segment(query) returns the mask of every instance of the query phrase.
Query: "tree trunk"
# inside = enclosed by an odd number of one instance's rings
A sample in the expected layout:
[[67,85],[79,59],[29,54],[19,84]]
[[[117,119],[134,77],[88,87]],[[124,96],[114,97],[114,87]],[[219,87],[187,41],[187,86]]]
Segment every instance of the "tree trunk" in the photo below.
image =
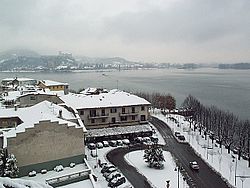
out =
[[230,146],[229,144],[227,150],[228,148],[228,154],[230,154]]

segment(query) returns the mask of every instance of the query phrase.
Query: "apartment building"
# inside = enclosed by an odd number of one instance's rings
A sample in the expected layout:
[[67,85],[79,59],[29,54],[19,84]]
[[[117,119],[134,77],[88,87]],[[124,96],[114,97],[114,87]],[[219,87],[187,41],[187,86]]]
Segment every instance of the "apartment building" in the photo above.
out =
[[147,123],[149,115],[148,110],[150,103],[144,99],[132,94],[114,89],[114,90],[107,91],[98,93],[85,95],[85,94],[70,94],[59,97],[66,105],[71,107],[77,110],[80,117],[84,124],[87,129],[101,128],[106,127],[127,126]]

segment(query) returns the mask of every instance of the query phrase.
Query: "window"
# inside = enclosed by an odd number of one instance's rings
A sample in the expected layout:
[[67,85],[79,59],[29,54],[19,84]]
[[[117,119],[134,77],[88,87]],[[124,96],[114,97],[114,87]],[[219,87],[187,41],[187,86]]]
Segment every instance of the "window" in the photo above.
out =
[[116,122],[116,118],[114,117],[112,117],[112,123],[115,123]]
[[96,110],[94,109],[95,110],[90,110],[90,117],[96,117]]
[[110,111],[110,113],[116,113],[117,111],[117,109],[115,108],[111,108]]
[[95,123],[95,120],[93,119],[91,119],[91,123]]
[[146,119],[145,115],[141,115],[141,121],[145,121]]
[[127,116],[122,116],[121,119],[121,121],[127,121]]
[[141,106],[141,111],[144,111],[145,110],[145,106]]
[[132,115],[132,120],[135,120],[135,115]]
[[125,114],[125,108],[123,106],[122,110],[122,114]]
[[30,96],[30,100],[35,100],[35,96]]
[[132,113],[135,113],[135,107],[132,107]]
[[105,122],[105,118],[102,118],[102,122]]
[[82,109],[80,112],[80,115],[84,115],[84,111]]
[[105,109],[102,109],[101,112],[102,116],[105,116]]

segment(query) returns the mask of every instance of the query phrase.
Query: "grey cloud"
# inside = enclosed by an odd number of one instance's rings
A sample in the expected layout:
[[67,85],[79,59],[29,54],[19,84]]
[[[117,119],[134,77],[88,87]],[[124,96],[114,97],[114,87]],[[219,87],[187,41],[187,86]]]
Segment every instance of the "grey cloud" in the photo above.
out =
[[[44,51],[54,53],[58,50],[67,50],[73,53],[96,56],[114,56],[118,55],[130,58],[136,57],[137,59],[152,60],[156,57],[157,59],[164,60],[169,58],[173,60],[193,59],[194,56],[201,60],[227,60],[235,54],[239,57],[250,60],[249,54],[250,44],[248,40],[250,37],[250,0],[244,0],[163,0],[159,1],[143,0],[127,0],[129,4],[123,3],[118,6],[117,0],[106,0],[106,5],[103,1],[93,0],[0,0],[0,32],[1,40],[0,51],[18,46],[22,46],[36,50]],[[206,52],[213,48],[214,52]]]
[[133,13],[129,12],[121,14],[119,17],[112,18],[106,22],[108,22],[107,26],[112,33],[116,35],[121,35],[125,40],[134,41],[146,40],[168,42],[182,41],[193,42],[206,42],[210,40],[213,40],[235,34],[244,35],[249,35],[250,30],[249,25],[249,20],[250,14],[248,1],[226,1],[228,0],[220,1],[211,1],[205,0],[201,1],[195,0],[197,1],[184,1],[176,3],[176,5],[163,9],[160,8],[146,11]]

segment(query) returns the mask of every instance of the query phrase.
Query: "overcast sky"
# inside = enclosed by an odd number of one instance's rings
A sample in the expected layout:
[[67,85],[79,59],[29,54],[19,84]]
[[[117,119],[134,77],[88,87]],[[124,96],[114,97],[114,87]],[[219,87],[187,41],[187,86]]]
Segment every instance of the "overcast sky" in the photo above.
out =
[[41,54],[55,54],[60,50],[78,55],[82,55],[96,57],[108,57],[119,56],[132,60],[152,62],[166,62],[179,63],[192,62],[196,63],[209,62],[235,62],[250,61],[250,0],[132,0],[0,0],[0,51],[3,51],[14,48],[24,48],[34,50]]

